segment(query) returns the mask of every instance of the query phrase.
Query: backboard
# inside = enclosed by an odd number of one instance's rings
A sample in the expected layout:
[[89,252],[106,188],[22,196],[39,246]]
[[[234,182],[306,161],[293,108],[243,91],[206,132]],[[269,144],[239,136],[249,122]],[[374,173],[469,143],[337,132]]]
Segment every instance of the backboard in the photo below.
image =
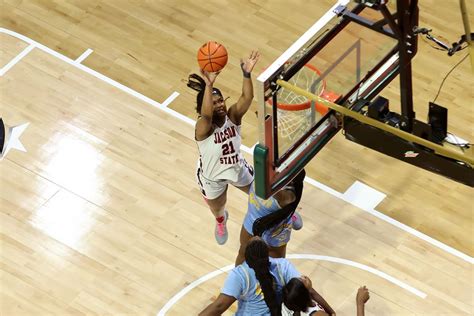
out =
[[[371,100],[382,88],[380,83],[398,69],[397,39],[376,31],[376,26],[389,30],[380,12],[364,5],[347,0],[341,0],[334,5],[257,78],[259,110],[259,141],[254,150],[254,164],[256,172],[256,193],[263,198],[268,198],[296,176],[301,169],[316,155],[341,128],[336,113],[315,102],[282,87],[276,83],[279,78],[332,102],[351,108],[361,99]],[[374,29],[357,24],[357,18],[374,23]]]

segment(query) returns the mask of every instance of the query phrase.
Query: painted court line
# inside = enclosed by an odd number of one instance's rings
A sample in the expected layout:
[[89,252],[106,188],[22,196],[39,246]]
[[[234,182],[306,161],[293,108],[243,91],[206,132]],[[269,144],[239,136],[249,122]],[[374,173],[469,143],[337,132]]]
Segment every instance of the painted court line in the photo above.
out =
[[86,72],[87,73],[131,95],[153,106],[160,108],[162,107],[160,103],[147,97],[140,93],[109,78],[98,72],[71,59],[31,39],[25,36],[4,28],[0,28],[0,33],[4,33],[17,38],[30,44],[33,48],[37,48],[67,63]]
[[[162,104],[147,97],[142,94],[107,77],[102,74],[83,65],[25,36],[10,30],[4,28],[0,28],[0,33],[4,33],[17,38],[28,43],[33,46],[30,50],[35,47],[75,67],[80,69],[105,82],[153,106],[158,108],[171,115],[189,124],[194,125],[195,121],[167,107],[168,104]],[[380,219],[397,227],[443,250],[474,265],[474,258],[467,255],[420,232],[385,215],[373,209],[362,209]],[[322,190],[342,200],[343,194],[306,176],[305,181]],[[251,148],[242,145],[241,149],[249,154],[253,154]],[[174,92],[167,100],[173,98],[170,102],[176,98],[178,93]]]
[[395,278],[386,273],[376,269],[360,263],[353,261],[345,259],[334,257],[309,254],[295,254],[287,256],[290,259],[299,259],[314,260],[325,261],[342,264],[350,266],[369,272],[382,278],[400,287],[421,298],[424,299],[427,297],[426,293],[411,286],[406,283]]
[[29,46],[28,46],[3,67],[0,70],[0,76],[1,76],[5,75],[8,71],[9,70],[24,57],[31,51],[33,50],[35,46],[30,44]]
[[[378,276],[398,286],[423,299],[427,298],[427,294],[422,291],[415,288],[383,272],[363,264],[349,260],[335,257],[309,254],[291,254],[286,257],[289,259],[299,259],[323,261],[331,262],[351,266],[368,272]],[[223,273],[230,271],[235,266],[232,264],[207,274],[192,282],[172,297],[163,307],[158,313],[157,316],[163,316],[182,298],[192,290],[201,284]]]
[[79,64],[83,62],[82,61],[86,59],[93,51],[92,49],[88,49],[75,60],[75,63]]
[[455,249],[435,239],[412,228],[374,209],[363,209],[367,212],[378,218],[399,228],[404,231],[421,239],[432,245],[441,249],[459,258],[468,262],[469,263],[474,264],[474,258],[467,255],[462,252]]
[[346,191],[342,196],[342,199],[364,210],[369,209],[374,209],[387,195],[376,190],[371,187],[364,184],[356,180]]
[[235,265],[232,264],[207,274],[194,281],[184,288],[170,299],[157,314],[159,316],[165,315],[168,310],[175,304],[184,296],[193,289],[203,283],[223,273],[230,271]]
[[340,0],[327,12],[315,23],[297,40],[275,61],[265,70],[257,77],[257,81],[263,82],[267,80],[273,73],[288,61],[291,56],[292,56],[319,31],[336,15],[335,10],[338,6],[348,4],[350,0]]
[[162,106],[166,107],[172,102],[179,96],[179,93],[175,91],[175,92],[172,93],[162,104]]

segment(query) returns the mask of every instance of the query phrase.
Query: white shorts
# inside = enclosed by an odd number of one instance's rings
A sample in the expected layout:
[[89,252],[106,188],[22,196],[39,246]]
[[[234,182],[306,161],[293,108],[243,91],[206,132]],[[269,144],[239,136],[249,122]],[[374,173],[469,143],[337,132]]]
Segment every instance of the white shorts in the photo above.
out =
[[225,191],[228,185],[231,184],[236,187],[244,187],[252,183],[254,176],[254,171],[252,167],[244,160],[238,176],[238,180],[236,182],[229,180],[221,180],[213,181],[205,178],[202,174],[202,170],[198,167],[196,174],[199,187],[204,198],[210,200],[215,199],[222,195]]

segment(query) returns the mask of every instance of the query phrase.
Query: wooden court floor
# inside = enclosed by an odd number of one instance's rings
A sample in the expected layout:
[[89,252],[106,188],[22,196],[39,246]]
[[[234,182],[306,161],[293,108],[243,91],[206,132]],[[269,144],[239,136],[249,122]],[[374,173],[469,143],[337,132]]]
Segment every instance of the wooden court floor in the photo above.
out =
[[[277,19],[289,5],[278,2],[259,5],[242,1],[197,5],[178,1],[132,6],[126,1],[70,2],[3,1],[0,26],[22,34],[75,60],[88,48],[95,50],[82,64],[158,102],[157,108],[136,98],[86,72],[36,48],[0,78],[0,114],[8,126],[31,122],[21,139],[28,152],[13,151],[0,163],[1,269],[1,313],[7,315],[84,314],[118,314],[141,315],[157,314],[172,297],[203,276],[232,263],[238,248],[238,233],[246,207],[246,197],[235,189],[229,191],[230,239],[226,246],[218,247],[213,240],[210,216],[194,183],[194,169],[197,152],[193,139],[193,127],[175,115],[179,113],[193,119],[194,97],[180,80],[194,70],[194,47],[211,37],[226,44],[235,55],[220,79],[225,93],[237,98],[241,80],[237,70],[238,56],[257,46],[264,55],[262,64],[267,64],[291,43],[329,7],[329,2],[311,7],[315,15],[309,18],[303,9],[293,10],[288,22],[282,26]],[[473,315],[472,264],[308,184],[301,205],[305,228],[294,234],[289,246],[289,254],[304,254],[305,259],[293,259],[299,270],[311,276],[316,286],[341,315],[353,315],[355,292],[359,285],[366,283],[373,293],[367,308],[371,315]],[[388,195],[376,209],[469,256],[473,256],[472,189],[375,153],[349,142],[338,136],[309,168],[309,176],[343,193],[356,179]],[[439,100],[441,104],[450,102],[450,131],[466,139],[472,139],[472,76],[466,62],[448,79]],[[435,93],[441,78],[462,56],[449,58],[420,43],[420,52],[415,64],[415,76],[420,79],[415,100],[423,104]],[[168,310],[170,315],[194,314],[216,296],[226,274],[221,274],[194,287]],[[440,22],[436,9],[427,1],[422,3],[422,21],[451,39],[458,31],[457,8],[444,7],[445,23]],[[24,41],[1,33],[1,68],[28,46]],[[246,145],[251,146],[256,140],[254,117],[249,116],[244,123]],[[261,24],[239,40],[225,32],[226,28],[249,29],[250,21]],[[203,18],[210,11],[209,20],[214,23],[225,18],[227,23],[220,29],[210,27]],[[180,94],[166,110],[162,104],[175,90]],[[242,8],[246,9],[248,22],[235,18]],[[370,268],[396,278],[395,283],[386,280]],[[267,29],[271,26],[283,29],[278,37]],[[395,95],[395,84],[387,93]]]

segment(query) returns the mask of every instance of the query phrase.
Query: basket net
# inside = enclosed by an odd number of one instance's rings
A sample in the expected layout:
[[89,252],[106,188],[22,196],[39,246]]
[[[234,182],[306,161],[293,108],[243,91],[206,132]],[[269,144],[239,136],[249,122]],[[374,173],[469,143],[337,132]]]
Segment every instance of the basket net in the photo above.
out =
[[[303,95],[299,95],[290,90],[281,87],[277,93],[277,99],[278,101],[277,108],[278,128],[279,138],[283,138],[279,143],[283,145],[286,142],[292,142],[305,134],[324,114],[327,110],[325,107],[310,100]],[[306,64],[302,69],[289,80],[289,83],[311,92],[319,96],[323,95],[325,90],[325,81],[321,79],[319,70],[310,64]],[[272,100],[269,98],[269,104],[272,105]]]

